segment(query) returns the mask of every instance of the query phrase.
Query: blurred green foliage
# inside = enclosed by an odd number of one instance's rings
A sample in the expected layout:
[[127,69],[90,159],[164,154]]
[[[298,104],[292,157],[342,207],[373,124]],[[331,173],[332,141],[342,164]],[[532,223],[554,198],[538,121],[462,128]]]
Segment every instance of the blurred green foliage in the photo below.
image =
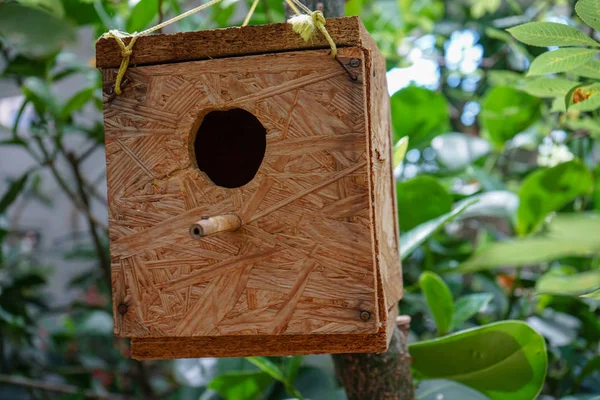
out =
[[[359,14],[387,59],[390,87],[400,87],[391,98],[405,293],[400,312],[412,316],[410,339],[417,399],[533,399],[541,392],[544,399],[593,399],[600,391],[600,311],[600,145],[600,59],[600,11],[597,0],[481,0],[351,0],[346,3],[347,15]],[[21,90],[17,110],[8,126],[0,127],[0,150],[19,151],[32,162],[19,176],[9,176],[0,203],[0,397],[10,399],[48,398],[75,399],[89,397],[163,399],[345,399],[345,393],[336,382],[329,357],[268,357],[138,362],[129,359],[127,341],[112,338],[107,227],[90,213],[92,203],[106,204],[81,166],[104,143],[99,75],[89,60],[78,59],[71,51],[90,33],[96,38],[111,28],[134,33],[197,4],[170,0],[22,0],[0,2],[0,80]],[[40,189],[42,180],[51,180],[86,220],[86,232],[64,233],[75,238],[64,251],[64,259],[97,265],[91,272],[82,270],[69,284],[80,295],[66,306],[56,307],[43,290],[57,271],[27,247],[38,239],[33,231],[22,231],[16,222],[20,202],[32,198],[52,213],[53,198]],[[240,24],[249,1],[227,1],[175,24],[175,31],[196,30]],[[255,24],[284,21],[284,9],[280,0],[261,0],[251,22]],[[76,89],[63,94],[66,82],[76,82]],[[74,149],[66,143],[75,137],[79,145]]]

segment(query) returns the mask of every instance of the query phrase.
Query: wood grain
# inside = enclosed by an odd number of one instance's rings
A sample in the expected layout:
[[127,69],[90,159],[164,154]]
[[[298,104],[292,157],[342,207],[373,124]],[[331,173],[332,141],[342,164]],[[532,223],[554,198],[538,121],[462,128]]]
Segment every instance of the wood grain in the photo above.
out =
[[[385,79],[385,61],[357,18],[343,18],[326,26],[352,30],[353,47],[341,47],[339,57],[359,78],[354,82],[325,50],[290,51],[293,40],[278,39],[277,51],[265,33],[289,27],[267,25],[258,28],[267,39],[250,53],[284,52],[186,62],[158,46],[155,55],[142,61],[159,65],[131,66],[127,73],[130,82],[119,97],[109,95],[117,70],[103,67],[104,109],[115,334],[132,338],[133,356],[139,358],[263,355],[384,351],[390,338],[402,287],[398,245],[398,229],[393,175],[389,103]],[[256,116],[267,132],[265,156],[253,180],[242,187],[230,189],[217,186],[197,167],[193,145],[196,132],[208,111],[241,108]],[[187,231],[202,216],[238,215],[243,225],[234,232],[220,232],[195,241]],[[201,33],[226,57],[243,48],[244,39],[237,29]],[[175,50],[180,42],[171,34],[166,38],[141,38],[138,43],[171,43]],[[97,55],[112,67],[110,52]],[[142,46],[140,58],[151,50]],[[196,52],[192,59],[207,58]],[[230,42],[229,50],[218,49]]]
[[[233,27],[221,29],[169,34],[159,34],[139,37],[134,47],[130,61],[130,65],[144,65],[190,61],[288,51],[315,49],[326,49],[330,47],[322,35],[317,34],[312,41],[306,42],[297,34],[293,32],[290,23],[278,23],[266,25],[238,27]],[[362,23],[358,17],[327,18],[326,28],[338,47],[362,47],[364,38],[364,30],[361,30]],[[100,38],[96,44],[96,67],[101,68],[119,67],[122,58],[120,49],[114,39]]]
[[[140,360],[215,357],[243,357],[260,355],[265,356],[283,356],[305,354],[374,353],[381,353],[387,350],[392,335],[383,329],[377,333],[365,335],[357,334],[322,335],[268,335],[189,337],[133,338],[131,342],[131,357]],[[387,320],[394,320],[392,313]]]

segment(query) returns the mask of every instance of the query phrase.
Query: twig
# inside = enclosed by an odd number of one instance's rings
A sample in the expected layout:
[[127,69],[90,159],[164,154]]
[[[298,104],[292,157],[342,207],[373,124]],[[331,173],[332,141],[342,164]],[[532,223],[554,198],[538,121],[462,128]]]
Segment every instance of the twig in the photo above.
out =
[[266,18],[268,24],[272,23],[272,20],[270,14],[270,9],[268,4],[268,0],[261,0],[261,5],[262,5]]
[[89,199],[85,190],[85,184],[81,175],[78,162],[74,154],[66,154],[67,159],[71,165],[74,176],[76,180],[78,193],[84,206],[88,211],[86,214],[88,218],[89,229],[100,263],[102,269],[107,283],[110,287],[111,283],[110,261],[105,252],[96,229],[96,223],[91,217],[91,212],[89,212],[90,204]]
[[45,147],[41,138],[37,136],[33,136],[43,154],[46,159],[41,163],[48,166],[54,177],[61,188],[70,199],[78,210],[86,215],[87,218],[93,220],[95,225],[108,232],[108,227],[104,224],[96,219],[91,213],[90,209],[81,204],[81,200],[77,196],[69,187],[56,168],[54,158],[52,158]]
[[128,398],[118,394],[103,394],[88,390],[83,391],[75,386],[65,384],[50,382],[38,381],[19,376],[5,375],[1,374],[0,377],[0,383],[10,384],[25,387],[31,389],[35,389],[52,392],[67,394],[82,394],[85,398],[92,399],[125,399]]
[[[161,24],[163,21],[164,17],[162,8],[163,4],[163,0],[158,0],[158,16],[159,14],[158,23],[156,24]],[[163,32],[161,27],[158,31],[159,34],[163,33]]]

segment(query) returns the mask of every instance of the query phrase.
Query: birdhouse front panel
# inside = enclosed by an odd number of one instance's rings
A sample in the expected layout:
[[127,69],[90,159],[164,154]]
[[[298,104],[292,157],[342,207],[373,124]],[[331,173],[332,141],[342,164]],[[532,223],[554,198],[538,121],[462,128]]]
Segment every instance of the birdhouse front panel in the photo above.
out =
[[[383,58],[360,46],[339,49],[339,63],[328,56],[328,50],[307,50],[129,67],[120,97],[110,93],[116,77],[116,68],[103,68],[104,106],[115,334],[132,338],[134,356],[141,358],[253,355],[385,350],[401,290],[391,157],[389,118]],[[373,106],[384,109],[372,113]]]

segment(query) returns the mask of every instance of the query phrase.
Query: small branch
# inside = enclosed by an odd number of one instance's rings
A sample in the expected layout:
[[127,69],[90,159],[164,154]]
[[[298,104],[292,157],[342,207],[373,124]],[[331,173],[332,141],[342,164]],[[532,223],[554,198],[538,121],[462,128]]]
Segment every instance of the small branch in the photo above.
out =
[[119,394],[101,394],[88,390],[84,391],[75,386],[51,382],[38,381],[19,376],[5,375],[0,375],[0,382],[2,383],[15,385],[25,387],[25,388],[42,390],[47,392],[51,392],[67,394],[81,394],[88,399],[127,399]]
[[271,17],[270,14],[270,9],[268,4],[268,0],[261,0],[261,5],[262,5],[266,18],[268,24],[269,22],[269,24],[273,22]]
[[107,283],[110,287],[111,283],[110,261],[103,247],[98,234],[95,221],[91,218],[90,205],[89,199],[85,190],[85,184],[80,172],[76,157],[72,154],[67,154],[66,157],[71,165],[73,173],[76,179],[78,193],[84,206],[87,211],[89,229],[100,263],[102,269]]
[[[163,0],[158,0],[158,16],[159,16],[158,20],[157,25],[162,23],[164,19],[163,10],[162,11],[163,5]],[[163,32],[161,27],[158,31],[159,34],[162,34]]]
[[104,224],[96,219],[91,213],[91,211],[83,205],[77,195],[71,190],[66,182],[60,174],[55,165],[55,159],[51,157],[44,145],[42,139],[37,136],[33,136],[44,156],[45,160],[41,161],[42,165],[48,166],[55,179],[63,191],[69,198],[78,210],[86,215],[87,218],[93,220],[95,225],[101,228],[106,232],[108,232],[108,227]]

